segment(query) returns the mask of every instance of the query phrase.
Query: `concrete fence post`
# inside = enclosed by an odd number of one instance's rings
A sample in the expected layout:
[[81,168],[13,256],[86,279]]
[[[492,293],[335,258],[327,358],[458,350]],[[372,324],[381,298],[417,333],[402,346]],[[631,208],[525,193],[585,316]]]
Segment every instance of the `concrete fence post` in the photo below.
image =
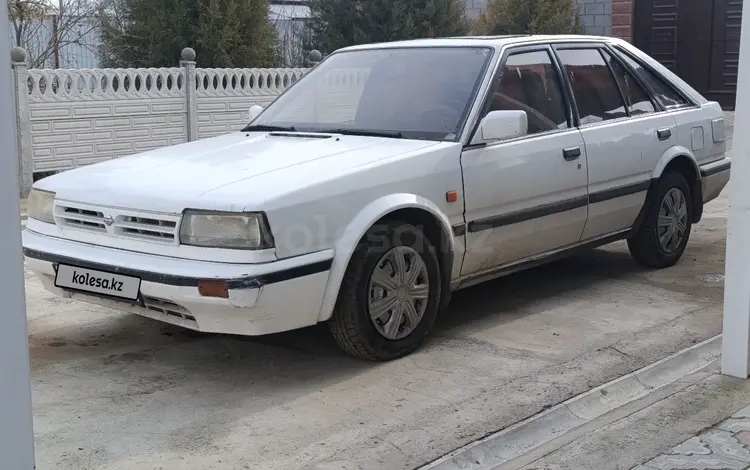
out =
[[322,53],[318,50],[317,49],[309,51],[307,63],[308,67],[308,68],[312,68],[322,61],[323,57]]
[[21,197],[27,197],[33,183],[33,159],[29,105],[28,80],[26,57],[26,51],[20,47],[12,47],[11,52],[11,59],[13,83],[16,130],[18,152],[19,182]]
[[198,139],[197,116],[196,91],[196,61],[195,63],[196,53],[192,48],[187,47],[182,50],[180,65],[185,71],[185,84],[184,82],[187,113],[187,141],[193,141]]

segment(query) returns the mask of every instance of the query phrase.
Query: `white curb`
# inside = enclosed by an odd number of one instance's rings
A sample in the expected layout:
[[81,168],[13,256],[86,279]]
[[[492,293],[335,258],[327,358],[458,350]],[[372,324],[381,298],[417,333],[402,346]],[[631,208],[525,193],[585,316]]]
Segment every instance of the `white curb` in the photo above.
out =
[[420,468],[419,470],[489,470],[518,457],[594,420],[611,411],[704,368],[717,359],[721,349],[721,334],[712,338],[582,394],[496,433],[458,449]]

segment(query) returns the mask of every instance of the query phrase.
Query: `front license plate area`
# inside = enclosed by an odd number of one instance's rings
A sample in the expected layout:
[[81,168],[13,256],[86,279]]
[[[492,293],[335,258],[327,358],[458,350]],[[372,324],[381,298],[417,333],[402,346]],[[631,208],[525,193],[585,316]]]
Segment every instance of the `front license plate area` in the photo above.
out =
[[102,271],[88,269],[59,263],[55,278],[55,286],[63,289],[133,301],[137,301],[139,297],[141,278]]

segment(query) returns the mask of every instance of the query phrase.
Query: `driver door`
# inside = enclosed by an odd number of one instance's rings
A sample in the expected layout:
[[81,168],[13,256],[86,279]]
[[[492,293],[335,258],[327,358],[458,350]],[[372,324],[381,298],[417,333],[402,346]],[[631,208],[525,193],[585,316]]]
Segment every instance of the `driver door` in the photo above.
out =
[[461,156],[464,179],[466,230],[466,251],[461,275],[484,272],[538,254],[577,243],[580,239],[586,223],[588,206],[587,179],[587,165],[584,142],[580,131],[572,125],[572,117],[558,67],[548,45],[510,49],[499,68],[491,94],[485,107],[485,113],[497,110],[524,110],[528,117],[528,133],[523,137],[466,148]]

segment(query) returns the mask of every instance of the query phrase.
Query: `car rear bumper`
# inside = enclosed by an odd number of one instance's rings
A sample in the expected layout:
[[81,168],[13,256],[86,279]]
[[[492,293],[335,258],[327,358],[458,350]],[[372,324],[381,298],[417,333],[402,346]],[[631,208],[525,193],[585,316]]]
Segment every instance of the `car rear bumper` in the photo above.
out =
[[[265,264],[241,264],[219,263],[171,258],[83,244],[24,230],[22,234],[25,263],[28,269],[38,275],[46,289],[60,296],[119,309],[161,321],[205,332],[247,335],[260,335],[296,329],[317,323],[334,251],[328,250]],[[56,268],[61,263],[87,269],[141,278],[139,299],[133,302],[55,287]],[[227,285],[228,298],[201,295],[198,287],[200,281],[211,281]]]
[[730,178],[731,168],[731,158],[727,157],[720,160],[700,166],[703,202],[706,203],[718,197],[721,192],[728,183]]

